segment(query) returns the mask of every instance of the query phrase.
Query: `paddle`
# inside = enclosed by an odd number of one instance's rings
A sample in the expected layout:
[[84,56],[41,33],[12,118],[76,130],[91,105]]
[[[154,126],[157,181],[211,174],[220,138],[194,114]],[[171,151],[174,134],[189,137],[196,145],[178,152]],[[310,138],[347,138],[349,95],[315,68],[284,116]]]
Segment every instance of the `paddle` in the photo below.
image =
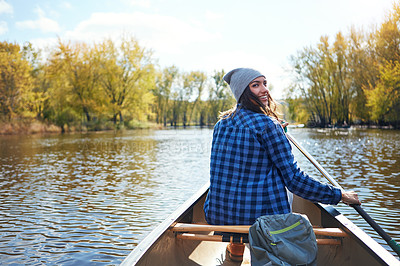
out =
[[[364,219],[378,234],[382,237],[398,256],[400,256],[400,245],[385,232],[358,204],[351,204],[350,206],[354,208]],[[331,184],[340,189],[343,190],[343,189],[326,171],[303,147],[288,133],[286,133],[287,138],[292,142],[294,146],[296,146],[299,150],[322,174]]]

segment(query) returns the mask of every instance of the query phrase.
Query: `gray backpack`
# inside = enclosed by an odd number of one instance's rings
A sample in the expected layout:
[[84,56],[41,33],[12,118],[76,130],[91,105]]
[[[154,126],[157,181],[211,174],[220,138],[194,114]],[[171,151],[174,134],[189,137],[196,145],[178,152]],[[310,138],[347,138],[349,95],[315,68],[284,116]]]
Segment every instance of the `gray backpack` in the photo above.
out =
[[261,265],[316,265],[317,251],[317,245],[316,238],[311,225],[306,215],[294,213],[288,213],[290,214],[268,215],[259,217],[249,230],[249,238],[251,257],[251,264],[256,266]]

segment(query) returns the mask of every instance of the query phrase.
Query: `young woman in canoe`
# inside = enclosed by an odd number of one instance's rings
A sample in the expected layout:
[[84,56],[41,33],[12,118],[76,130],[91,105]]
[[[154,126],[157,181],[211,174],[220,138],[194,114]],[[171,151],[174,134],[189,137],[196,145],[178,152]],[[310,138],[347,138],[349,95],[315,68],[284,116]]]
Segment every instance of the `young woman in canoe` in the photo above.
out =
[[343,191],[330,185],[322,183],[310,177],[299,168],[292,152],[291,146],[284,132],[284,128],[288,123],[282,125],[276,111],[276,104],[268,91],[266,77],[256,70],[247,68],[239,68],[231,71],[224,76],[224,80],[228,83],[238,104],[232,109],[223,113],[214,128],[212,145],[210,169],[210,189],[204,207],[207,223],[215,225],[252,225],[259,216],[291,213],[291,204],[287,190],[301,197],[312,201],[335,205],[341,201],[347,204],[360,204],[357,193],[350,191]]

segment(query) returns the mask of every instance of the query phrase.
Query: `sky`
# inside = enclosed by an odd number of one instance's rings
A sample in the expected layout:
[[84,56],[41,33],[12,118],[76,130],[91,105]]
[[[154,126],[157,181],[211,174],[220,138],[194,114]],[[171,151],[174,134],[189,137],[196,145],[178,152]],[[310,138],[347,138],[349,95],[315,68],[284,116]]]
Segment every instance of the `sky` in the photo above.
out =
[[89,43],[98,42],[106,38],[118,39],[124,34],[133,35],[141,46],[151,50],[160,68],[175,65],[183,72],[196,71],[203,71],[209,74],[224,69],[226,72],[238,67],[250,67],[258,70],[266,76],[274,98],[282,98],[284,90],[291,82],[289,58],[305,47],[314,46],[319,42],[320,36],[328,35],[332,42],[339,31],[348,35],[351,26],[368,29],[383,22],[386,14],[392,9],[393,0],[196,0],[71,0],[0,0],[0,41],[16,42],[21,44],[28,41],[37,47],[46,48],[56,44],[58,38],[65,41],[81,41]]

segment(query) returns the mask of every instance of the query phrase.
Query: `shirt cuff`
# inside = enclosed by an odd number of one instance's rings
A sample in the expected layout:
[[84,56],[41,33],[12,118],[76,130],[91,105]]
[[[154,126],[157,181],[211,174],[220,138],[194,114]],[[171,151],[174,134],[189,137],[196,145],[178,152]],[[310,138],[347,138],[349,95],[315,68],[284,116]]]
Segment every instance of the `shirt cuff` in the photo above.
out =
[[333,188],[334,190],[334,205],[336,205],[341,201],[342,197],[342,193],[341,189],[335,187]]

